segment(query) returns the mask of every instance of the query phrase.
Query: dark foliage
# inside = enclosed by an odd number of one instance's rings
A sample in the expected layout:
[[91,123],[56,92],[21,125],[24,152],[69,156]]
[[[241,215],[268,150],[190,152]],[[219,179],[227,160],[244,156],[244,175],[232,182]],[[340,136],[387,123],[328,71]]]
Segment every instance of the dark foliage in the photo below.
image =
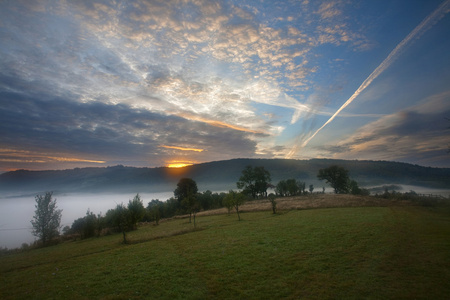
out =
[[57,209],[56,203],[56,199],[52,200],[52,192],[46,192],[45,195],[36,195],[35,199],[36,203],[35,208],[36,208],[34,217],[31,221],[32,227],[33,227],[32,234],[39,238],[44,245],[46,245],[59,235],[60,224],[62,212],[62,210]]
[[243,190],[242,193],[249,195],[254,199],[258,197],[267,197],[267,190],[269,186],[271,179],[270,173],[263,167],[253,167],[249,165],[243,170],[238,182],[237,183],[237,188]]

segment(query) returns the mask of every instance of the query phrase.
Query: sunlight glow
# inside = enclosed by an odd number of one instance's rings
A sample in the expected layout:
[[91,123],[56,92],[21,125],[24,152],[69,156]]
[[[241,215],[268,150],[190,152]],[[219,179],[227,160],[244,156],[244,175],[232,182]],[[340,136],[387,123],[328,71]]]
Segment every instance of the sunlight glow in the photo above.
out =
[[171,163],[166,166],[169,168],[182,168],[187,166],[194,165],[190,163]]

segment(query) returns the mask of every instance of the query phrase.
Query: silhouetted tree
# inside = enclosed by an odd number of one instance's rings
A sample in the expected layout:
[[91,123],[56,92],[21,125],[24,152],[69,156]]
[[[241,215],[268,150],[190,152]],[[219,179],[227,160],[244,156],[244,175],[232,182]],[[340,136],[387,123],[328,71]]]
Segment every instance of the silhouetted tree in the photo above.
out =
[[289,194],[289,196],[294,196],[299,194],[300,190],[299,183],[294,179],[287,179],[286,182],[287,190]]
[[267,196],[267,189],[270,183],[271,179],[270,173],[262,167],[257,167],[253,168],[252,166],[247,166],[242,172],[242,174],[237,183],[237,188],[243,190],[242,193],[250,195],[254,200],[258,195],[263,196]]
[[190,193],[194,194],[194,195],[198,192],[198,188],[196,183],[193,179],[189,178],[181,178],[177,184],[177,188],[175,189],[174,194],[175,198],[180,202],[184,200],[188,195]]
[[195,221],[196,215],[196,213],[200,210],[200,206],[199,203],[196,198],[195,193],[194,195],[188,187],[188,192],[186,197],[184,198],[182,202],[182,206],[186,208],[186,209],[189,214],[189,223],[191,223],[191,217],[193,214],[194,218],[194,228],[196,225]]
[[314,186],[312,185],[313,184],[309,185],[309,192],[312,194],[314,190]]
[[62,214],[62,210],[57,209],[56,203],[56,199],[52,200],[52,192],[46,192],[45,195],[36,195],[35,198],[36,203],[35,208],[36,208],[34,217],[31,221],[32,227],[33,227],[32,234],[40,239],[45,246],[46,244],[59,235],[59,231],[61,218]]
[[278,182],[275,188],[275,190],[276,194],[282,197],[286,196],[288,191],[286,181],[284,180],[282,180]]
[[331,185],[336,193],[344,194],[349,192],[350,179],[348,174],[348,170],[342,167],[335,165],[320,170],[317,176],[319,180],[324,180]]

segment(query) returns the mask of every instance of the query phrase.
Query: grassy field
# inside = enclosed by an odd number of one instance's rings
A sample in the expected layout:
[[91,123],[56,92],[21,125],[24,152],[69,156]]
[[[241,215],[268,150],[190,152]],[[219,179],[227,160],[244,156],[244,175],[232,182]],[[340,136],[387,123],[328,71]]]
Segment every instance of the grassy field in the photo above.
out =
[[450,212],[448,208],[430,208],[402,205],[380,207],[347,207],[293,210],[283,210],[276,216],[267,211],[244,212],[239,223],[235,214],[206,215],[197,217],[197,230],[185,219],[175,219],[162,222],[159,226],[146,225],[127,235],[133,244],[121,245],[121,234],[61,244],[0,257],[0,299],[141,299],[280,299],[448,299],[450,292]]

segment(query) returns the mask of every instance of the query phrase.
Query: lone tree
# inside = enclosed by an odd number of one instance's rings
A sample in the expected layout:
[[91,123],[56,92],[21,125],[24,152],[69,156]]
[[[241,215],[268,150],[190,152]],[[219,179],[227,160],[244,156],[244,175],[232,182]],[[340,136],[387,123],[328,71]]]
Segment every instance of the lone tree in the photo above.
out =
[[132,199],[134,200],[129,200],[128,207],[127,205],[129,217],[129,230],[133,230],[137,229],[137,223],[142,220],[146,212],[142,201],[138,193],[136,196]]
[[271,192],[268,196],[270,202],[272,207],[273,214],[276,214],[276,208],[277,204],[276,199],[276,195],[272,193]]
[[242,172],[242,174],[237,183],[237,188],[243,190],[242,192],[245,194],[251,195],[254,200],[258,195],[262,196],[267,196],[267,189],[269,186],[271,179],[270,173],[262,167],[257,167],[247,166]]
[[42,241],[43,245],[47,245],[51,240],[59,235],[59,231],[62,212],[63,211],[57,208],[56,203],[56,199],[52,200],[52,192],[46,192],[45,195],[36,195],[35,198],[36,203],[35,208],[35,214],[31,223],[33,227],[32,234],[37,237]]
[[234,207],[236,211],[238,216],[238,220],[240,221],[240,217],[239,208],[245,201],[246,196],[242,193],[240,192],[236,192],[232,190],[230,190],[228,194],[225,196],[224,201],[225,202],[227,207]]
[[188,222],[191,222],[192,213],[197,211],[199,207],[195,196],[198,192],[198,188],[196,183],[193,179],[189,178],[182,178],[178,183],[173,195],[177,198],[179,204],[184,208],[186,212],[188,212],[190,217]]
[[348,170],[342,167],[335,165],[320,170],[317,176],[319,180],[324,180],[332,186],[336,194],[345,194],[349,192],[350,186],[350,179],[348,174]]

